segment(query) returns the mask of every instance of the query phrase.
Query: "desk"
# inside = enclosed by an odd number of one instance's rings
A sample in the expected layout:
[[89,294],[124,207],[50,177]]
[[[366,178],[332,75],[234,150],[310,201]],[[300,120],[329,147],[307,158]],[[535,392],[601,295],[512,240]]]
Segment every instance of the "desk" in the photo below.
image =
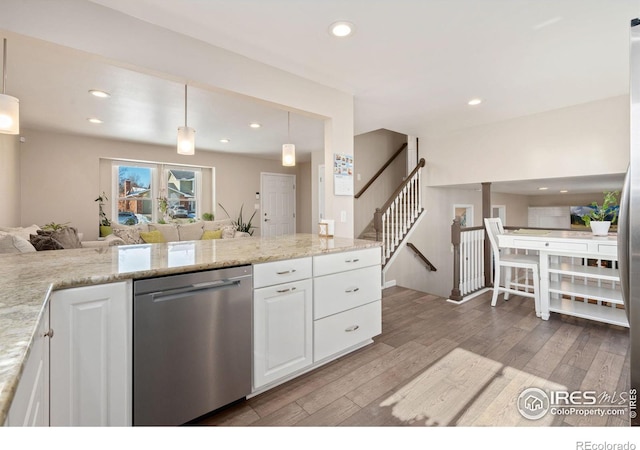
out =
[[615,306],[624,304],[619,287],[619,274],[617,268],[596,267],[585,265],[583,258],[599,260],[617,261],[617,239],[615,235],[597,237],[588,232],[528,230],[523,229],[509,232],[498,236],[498,247],[525,250],[534,250],[538,252],[540,260],[540,298],[541,318],[548,321],[551,311],[628,327],[625,311]]

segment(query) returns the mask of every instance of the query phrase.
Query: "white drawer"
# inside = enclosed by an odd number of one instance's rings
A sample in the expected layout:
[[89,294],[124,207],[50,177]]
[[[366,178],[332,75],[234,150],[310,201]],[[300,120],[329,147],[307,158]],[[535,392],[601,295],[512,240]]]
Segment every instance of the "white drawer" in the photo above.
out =
[[533,249],[549,250],[572,251],[581,251],[586,252],[588,249],[588,243],[567,242],[541,241],[534,240],[514,239],[514,247]]
[[599,253],[603,255],[608,255],[617,258],[617,245],[615,244],[598,244],[598,253]]
[[319,276],[342,272],[369,266],[381,264],[381,247],[373,247],[373,248],[321,255],[313,257],[313,272],[314,276]]
[[314,278],[314,319],[318,319],[366,304],[381,299],[381,268],[379,264],[351,271]]
[[254,288],[258,288],[283,283],[301,280],[312,277],[312,261],[311,257],[303,258],[286,260],[257,264],[253,265],[253,282]]
[[318,320],[314,322],[314,362],[317,362],[353,346],[366,341],[381,333],[382,329],[381,320],[381,301],[377,301],[337,314]]

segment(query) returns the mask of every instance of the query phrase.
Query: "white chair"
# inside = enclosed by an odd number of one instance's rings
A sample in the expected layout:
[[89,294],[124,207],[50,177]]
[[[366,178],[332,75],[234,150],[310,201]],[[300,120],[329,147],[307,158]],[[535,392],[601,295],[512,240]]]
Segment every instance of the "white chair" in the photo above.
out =
[[[522,296],[534,298],[535,306],[536,316],[540,317],[540,293],[539,260],[538,256],[509,253],[508,249],[501,249],[498,247],[497,236],[504,233],[504,229],[500,218],[485,218],[484,221],[487,234],[491,243],[494,260],[494,283],[492,300],[491,305],[495,307],[499,293],[504,291],[504,299],[508,300],[509,294],[512,293]],[[512,269],[523,269],[532,271],[533,287],[533,292],[526,291],[522,291],[512,288],[511,275]],[[500,286],[500,281],[502,268],[506,268],[505,281],[504,286]]]

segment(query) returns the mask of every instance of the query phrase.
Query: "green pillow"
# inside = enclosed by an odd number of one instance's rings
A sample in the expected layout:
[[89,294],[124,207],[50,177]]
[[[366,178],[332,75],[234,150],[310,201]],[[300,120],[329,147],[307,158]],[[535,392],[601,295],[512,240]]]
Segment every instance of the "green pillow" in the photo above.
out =
[[140,236],[144,242],[149,243],[165,243],[166,241],[163,235],[160,231],[156,230],[155,231],[145,232],[139,232]]
[[222,238],[222,229],[221,229],[213,231],[211,230],[204,231],[202,235],[201,240],[205,240],[220,239]]

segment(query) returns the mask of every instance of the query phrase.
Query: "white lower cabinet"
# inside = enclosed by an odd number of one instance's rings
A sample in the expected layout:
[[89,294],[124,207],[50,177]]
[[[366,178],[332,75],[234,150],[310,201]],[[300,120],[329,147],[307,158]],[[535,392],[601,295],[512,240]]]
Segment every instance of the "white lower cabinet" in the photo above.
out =
[[379,300],[356,308],[315,321],[314,326],[314,360],[319,361],[358,344],[364,342],[381,333],[381,301]]
[[259,288],[254,290],[254,325],[253,344],[254,357],[253,378],[254,390],[311,365],[313,361],[313,347],[312,282],[310,278],[300,281]]
[[49,310],[47,305],[40,323],[34,336],[30,352],[28,357],[5,423],[6,426],[49,426],[49,343],[48,339],[49,331]]
[[52,426],[131,426],[132,310],[132,295],[131,282],[114,283],[53,291],[50,302],[50,323],[53,334],[50,340],[50,422]]

